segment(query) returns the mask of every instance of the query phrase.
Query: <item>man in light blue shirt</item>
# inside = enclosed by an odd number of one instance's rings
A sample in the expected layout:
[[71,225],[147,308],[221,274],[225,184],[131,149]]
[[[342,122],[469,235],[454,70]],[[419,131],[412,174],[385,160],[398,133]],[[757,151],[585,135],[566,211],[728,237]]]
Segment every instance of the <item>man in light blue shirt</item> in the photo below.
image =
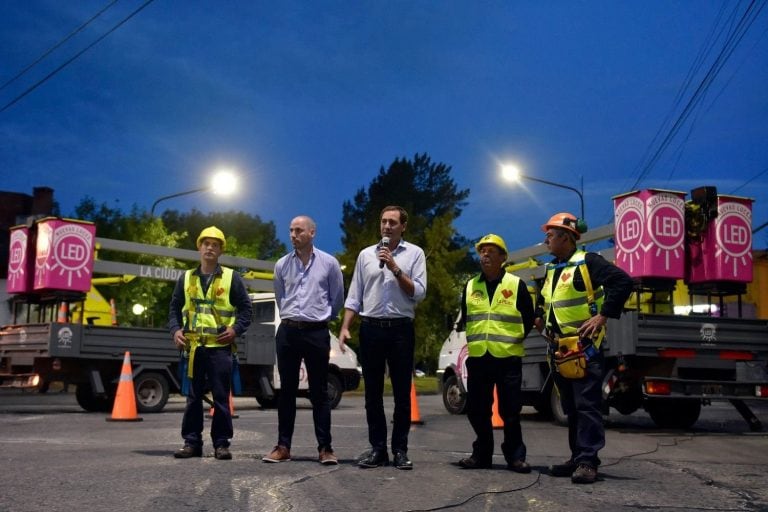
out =
[[315,433],[318,444],[318,461],[326,466],[339,463],[332,449],[330,402],[327,389],[330,349],[330,334],[328,322],[336,317],[342,308],[344,291],[343,278],[338,261],[331,255],[314,247],[313,242],[316,232],[316,223],[309,216],[298,216],[290,223],[290,237],[294,250],[278,260],[274,270],[274,289],[281,320],[276,335],[276,344],[278,367],[281,383],[281,390],[278,400],[278,443],[269,455],[262,457],[264,462],[282,462],[290,460],[290,450],[296,415],[296,398],[299,382],[301,360],[305,362],[309,384],[310,400],[312,404]]
[[385,366],[388,366],[393,391],[394,407],[391,444],[394,466],[399,469],[412,469],[413,465],[407,456],[411,411],[410,390],[413,370],[415,337],[413,322],[416,304],[425,298],[427,284],[426,258],[421,248],[402,239],[407,226],[407,212],[400,206],[387,206],[382,211],[380,219],[381,243],[364,248],[358,255],[349,291],[344,305],[345,311],[339,339],[342,348],[350,336],[350,324],[358,314],[361,318],[359,355],[365,383],[366,414],[371,448],[361,455],[357,463],[360,467],[371,468],[389,464],[387,441],[387,426],[383,403]]

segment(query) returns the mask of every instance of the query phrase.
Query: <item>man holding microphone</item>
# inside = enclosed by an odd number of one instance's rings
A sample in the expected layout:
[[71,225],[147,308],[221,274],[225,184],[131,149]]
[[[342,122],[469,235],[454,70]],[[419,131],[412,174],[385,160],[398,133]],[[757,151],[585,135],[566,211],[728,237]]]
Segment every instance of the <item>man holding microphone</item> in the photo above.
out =
[[425,298],[427,284],[426,258],[421,248],[402,239],[407,226],[407,212],[401,206],[387,206],[381,211],[380,221],[381,243],[364,248],[358,256],[345,305],[345,311],[339,337],[341,348],[350,337],[350,326],[356,315],[361,317],[359,354],[365,383],[366,416],[369,432],[370,449],[362,454],[357,463],[361,468],[372,468],[388,464],[387,441],[387,426],[383,402],[385,366],[388,366],[393,391],[394,407],[391,445],[394,466],[398,469],[409,470],[414,466],[407,456],[411,412],[410,391],[414,360],[415,335],[413,322],[416,304]]

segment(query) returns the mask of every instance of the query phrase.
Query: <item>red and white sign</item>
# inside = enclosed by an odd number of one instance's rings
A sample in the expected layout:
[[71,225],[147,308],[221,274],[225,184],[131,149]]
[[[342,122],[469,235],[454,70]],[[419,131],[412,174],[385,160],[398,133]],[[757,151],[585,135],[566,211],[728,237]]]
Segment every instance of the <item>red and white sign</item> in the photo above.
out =
[[29,229],[25,226],[11,228],[10,238],[7,287],[7,293],[26,293],[31,291],[31,279],[32,275],[31,260],[28,255],[29,247]]
[[673,191],[649,189],[624,194],[614,197],[614,212],[616,236],[616,264],[631,276],[641,278],[661,278],[678,279],[683,277],[685,268],[684,247],[685,227],[684,218],[684,193]]
[[692,251],[696,256],[690,263],[689,283],[698,283],[706,281],[722,281],[751,282],[753,277],[752,250],[752,199],[733,196],[717,196],[718,215],[707,227],[702,236],[700,251]]
[[43,219],[37,223],[37,234],[34,287],[35,290],[49,290],[88,291],[90,287],[94,256],[95,232],[95,226],[91,223],[58,219]]

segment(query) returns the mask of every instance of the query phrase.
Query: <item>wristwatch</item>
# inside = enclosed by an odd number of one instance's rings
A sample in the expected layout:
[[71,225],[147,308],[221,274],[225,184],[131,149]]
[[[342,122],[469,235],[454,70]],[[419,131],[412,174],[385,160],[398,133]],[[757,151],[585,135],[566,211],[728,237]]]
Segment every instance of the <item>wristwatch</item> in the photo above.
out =
[[394,277],[398,280],[402,273],[402,271],[399,267],[397,270],[393,272]]

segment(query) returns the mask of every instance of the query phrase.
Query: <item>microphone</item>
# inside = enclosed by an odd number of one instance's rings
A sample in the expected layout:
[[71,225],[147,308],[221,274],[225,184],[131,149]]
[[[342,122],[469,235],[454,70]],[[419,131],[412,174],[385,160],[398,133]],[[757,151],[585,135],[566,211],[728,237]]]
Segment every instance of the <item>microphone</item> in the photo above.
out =
[[[390,241],[390,238],[385,236],[381,240],[380,245],[379,243],[379,248],[381,248],[389,245]],[[380,270],[384,268],[385,264],[384,260],[380,260],[379,263]]]

